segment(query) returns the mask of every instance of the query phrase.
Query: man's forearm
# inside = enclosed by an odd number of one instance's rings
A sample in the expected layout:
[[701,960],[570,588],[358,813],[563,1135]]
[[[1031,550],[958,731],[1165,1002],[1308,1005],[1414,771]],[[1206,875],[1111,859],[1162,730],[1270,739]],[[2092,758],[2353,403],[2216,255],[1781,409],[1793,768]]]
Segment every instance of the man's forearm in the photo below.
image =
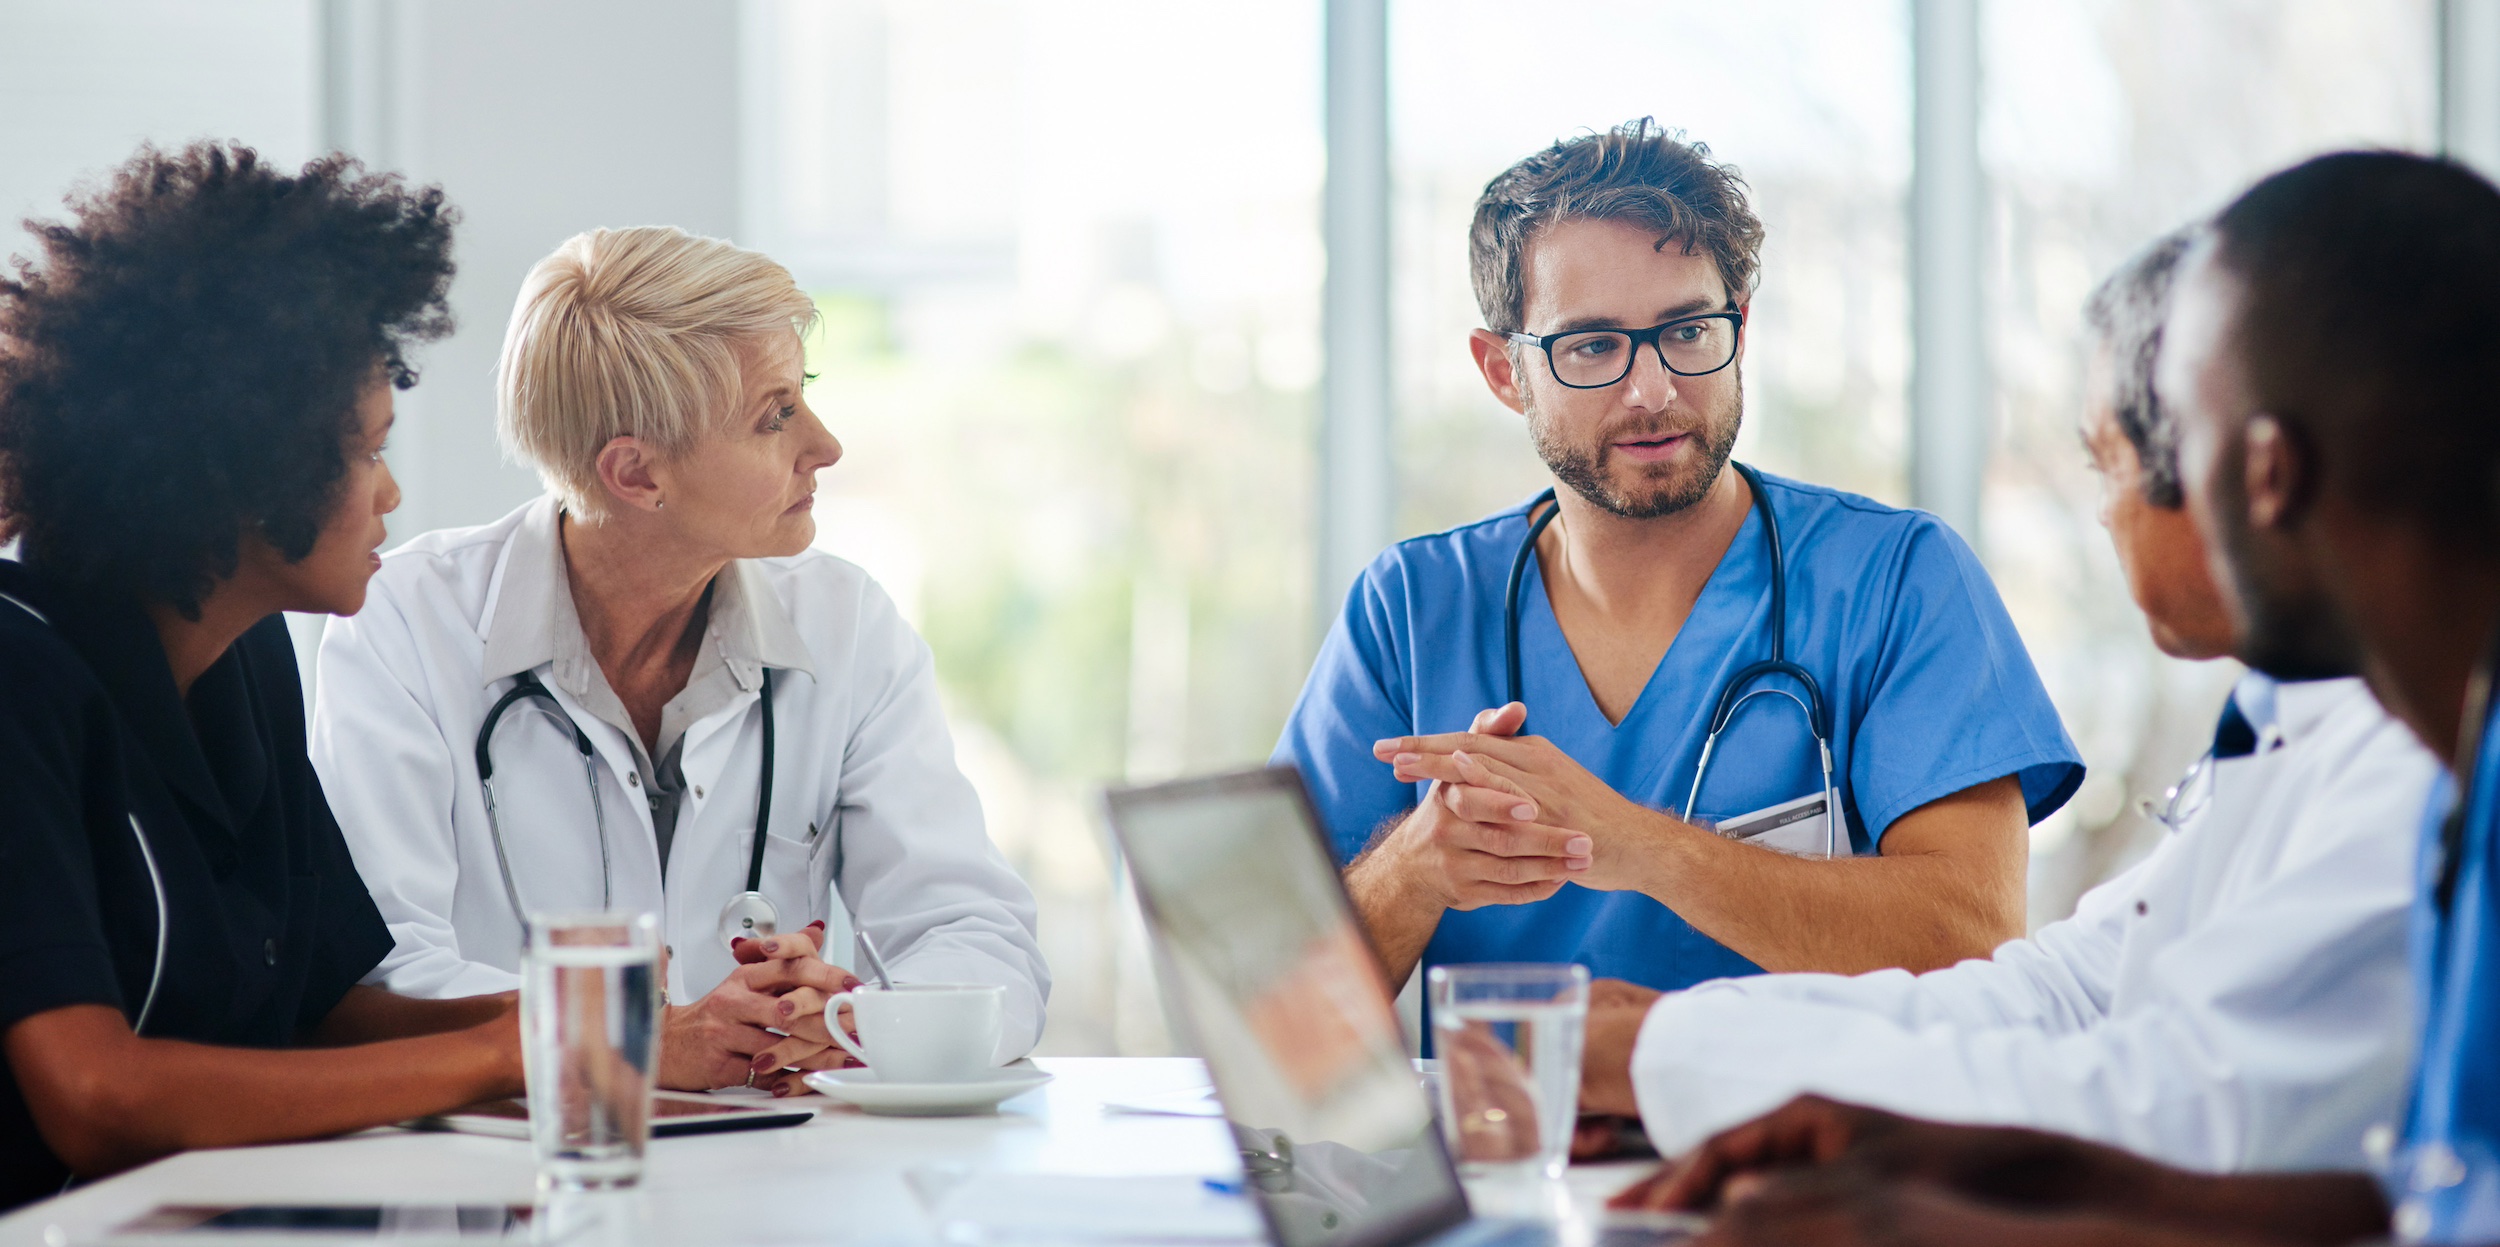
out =
[[2363,1174],[2335,1172],[2279,1174],[2208,1175],[2164,1168],[2156,1180],[2124,1190],[2107,1191],[2094,1201],[2099,1210],[2221,1236],[2244,1236],[2294,1244],[2343,1244],[2387,1235],[2391,1213],[2376,1183]]
[[1345,870],[1345,882],[1357,912],[1393,990],[1413,973],[1441,920],[1444,908],[1418,886],[1412,872],[1400,869],[1376,849],[1358,858]]
[[1874,1114],[1879,1124],[1846,1160],[1891,1180],[1929,1180],[1998,1205],[2083,1218],[2118,1218],[2138,1227],[2159,1226],[2187,1236],[2294,1243],[2340,1244],[2385,1233],[2388,1212],[2373,1183],[2361,1175],[2338,1173],[2217,1175],[2181,1169],[2111,1144],[2028,1127],[1962,1126]]
[[2383,1237],[2389,1230],[2389,1210],[2375,1183],[2359,1173],[2206,1174],[2175,1169],[2100,1145],[2074,1143],[2079,1156],[2068,1158],[2057,1176],[2026,1174],[2013,1165],[2007,1182],[1965,1184],[1965,1193],[2018,1206],[2038,1203],[2078,1227],[2125,1229],[2110,1242],[2224,1244],[2260,1243],[2302,1247],[2327,1247]]
[[2013,1216],[1980,1222],[1976,1233],[1923,1235],[1915,1239],[1932,1247],[2297,1247],[2308,1240],[2286,1240],[2240,1230],[2181,1227],[2142,1220],[2120,1212],[2087,1215]]
[[1701,932],[1769,971],[1851,974],[1898,967],[1915,972],[1941,968],[1968,958],[1987,956],[1996,946],[2023,933],[2020,886],[2009,889],[1963,860],[1939,854],[1909,854],[1825,860],[1798,858],[1725,839],[1658,813],[1645,837],[1651,847],[1635,872],[1638,889],[1665,904]]

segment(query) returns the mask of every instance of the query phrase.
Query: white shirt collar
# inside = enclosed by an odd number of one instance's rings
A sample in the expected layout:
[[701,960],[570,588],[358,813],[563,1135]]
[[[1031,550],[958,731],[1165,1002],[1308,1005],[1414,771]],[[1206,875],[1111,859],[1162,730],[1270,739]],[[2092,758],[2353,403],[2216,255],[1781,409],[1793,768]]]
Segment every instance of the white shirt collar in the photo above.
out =
[[2252,671],[2243,677],[2233,695],[2264,743],[2270,733],[2284,743],[2295,741],[2315,730],[2340,705],[2359,678],[2353,677],[2295,681],[2277,681]]
[[[571,594],[558,530],[559,506],[551,495],[530,506],[511,537],[487,632],[481,679],[485,685],[552,663],[557,682],[569,687],[585,686],[596,672]],[[756,560],[733,560],[715,582],[707,627],[707,650],[725,664],[740,689],[756,688],[763,669],[798,670],[814,676],[810,655],[783,602]]]

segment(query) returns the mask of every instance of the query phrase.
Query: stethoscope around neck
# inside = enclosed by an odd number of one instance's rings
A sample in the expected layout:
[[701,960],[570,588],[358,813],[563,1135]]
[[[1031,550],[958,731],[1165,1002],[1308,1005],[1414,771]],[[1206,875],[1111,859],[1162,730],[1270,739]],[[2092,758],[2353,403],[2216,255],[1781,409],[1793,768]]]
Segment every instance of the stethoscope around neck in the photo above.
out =
[[[610,840],[600,792],[596,750],[590,738],[534,673],[524,671],[489,710],[476,736],[474,751],[489,829],[503,886],[516,919],[527,925],[527,914],[499,825],[491,747],[492,734],[508,710],[527,701],[556,719],[566,730],[582,762],[600,848],[602,875],[602,909],[614,907]],[[775,729],[770,668],[761,672],[760,691],[762,746],[759,791],[745,889],[729,898],[719,916],[718,933],[725,947],[740,938],[764,938],[778,932],[778,908],[760,892],[774,782]]]
[[[1773,503],[1756,470],[1732,459],[1729,464],[1748,484],[1761,518],[1770,573],[1770,656],[1741,667],[1720,686],[1696,770],[1680,816],[1689,823],[1720,736],[1739,708],[1756,697],[1776,695],[1793,702],[1803,714],[1818,749],[1823,782],[1826,822],[1826,857],[1838,856],[1839,830],[1843,818],[1834,777],[1828,705],[1816,678],[1803,667],[1788,660],[1785,653],[1785,572],[1783,543]],[[1524,703],[1520,639],[1522,589],[1529,563],[1542,533],[1561,512],[1554,489],[1548,489],[1529,505],[1528,514],[1534,517],[1515,555],[1506,584],[1504,620],[1507,701]],[[1783,675],[1795,683],[1797,690],[1759,682]]]

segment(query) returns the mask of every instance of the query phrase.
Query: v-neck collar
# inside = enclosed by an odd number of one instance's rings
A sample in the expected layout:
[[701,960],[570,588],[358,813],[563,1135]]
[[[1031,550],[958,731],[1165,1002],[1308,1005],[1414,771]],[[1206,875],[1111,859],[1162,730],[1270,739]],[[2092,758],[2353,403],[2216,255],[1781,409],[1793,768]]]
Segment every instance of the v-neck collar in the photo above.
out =
[[[1610,740],[1627,731],[1639,733],[1639,722],[1655,703],[1671,695],[1658,690],[1675,677],[1670,674],[1695,647],[1687,641],[1697,628],[1730,623],[1739,631],[1767,593],[1767,564],[1758,555],[1763,541],[1759,499],[1749,503],[1744,520],[1703,585],[1685,619],[1620,722],[1610,722],[1601,710],[1546,594],[1540,554],[1532,554],[1523,581],[1521,632],[1523,695],[1529,699],[1531,720],[1537,717],[1537,697],[1542,693],[1548,708],[1560,708],[1566,720]],[[1566,690],[1536,688],[1528,673],[1539,670],[1570,670],[1578,679],[1547,682],[1570,687]],[[1730,563],[1741,563],[1740,571],[1730,571]]]
[[[161,639],[146,612],[133,600],[79,592],[32,567],[23,568],[11,581],[24,581],[60,637],[82,658],[167,786],[197,811],[202,828],[213,827],[231,842],[237,835],[237,813],[255,806],[269,778],[269,763],[250,709],[250,693],[238,641],[195,681],[189,705],[177,690]],[[215,738],[215,759],[203,745],[203,736]],[[194,725],[193,706],[200,711],[200,725]]]

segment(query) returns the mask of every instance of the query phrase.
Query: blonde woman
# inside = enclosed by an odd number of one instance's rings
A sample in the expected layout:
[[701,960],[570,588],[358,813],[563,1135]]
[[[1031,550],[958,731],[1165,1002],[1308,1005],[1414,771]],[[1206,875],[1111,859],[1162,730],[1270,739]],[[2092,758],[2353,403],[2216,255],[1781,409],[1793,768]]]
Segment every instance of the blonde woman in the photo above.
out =
[[568,240],[528,275],[507,332],[499,373],[499,432],[508,451],[538,469],[548,493],[488,526],[426,533],[386,556],[363,614],[328,631],[320,655],[312,751],[357,861],[397,942],[379,973],[392,990],[434,998],[500,992],[514,987],[526,913],[611,908],[659,913],[670,954],[661,1082],[686,1089],[745,1084],[798,1092],[796,1071],[842,1064],[821,1017],[824,999],[856,979],[816,953],[848,960],[854,929],[871,937],[898,979],[999,984],[1007,990],[1001,1064],[1039,1039],[1047,990],[1031,894],[987,838],[977,798],[955,765],[927,647],[858,567],[812,549],[815,480],[843,451],[805,401],[801,338],[814,308],[784,268],[761,255],[667,227],[593,231]]

